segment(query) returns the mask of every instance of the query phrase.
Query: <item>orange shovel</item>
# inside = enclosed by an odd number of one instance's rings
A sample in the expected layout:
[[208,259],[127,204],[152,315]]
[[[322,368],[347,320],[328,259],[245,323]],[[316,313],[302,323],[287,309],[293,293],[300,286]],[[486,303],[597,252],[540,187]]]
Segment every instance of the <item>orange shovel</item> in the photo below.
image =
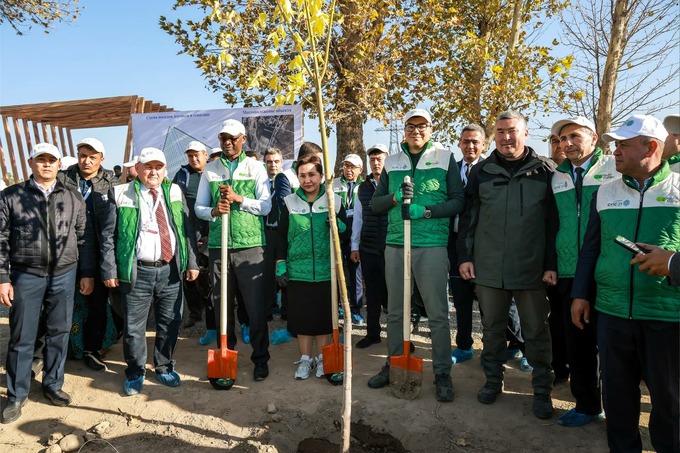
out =
[[[411,299],[411,227],[410,220],[404,220],[404,258],[403,327],[403,355],[390,357],[390,373],[389,377],[391,392],[398,398],[411,400],[417,397],[422,386],[423,359],[411,356],[410,349],[410,327]],[[411,199],[405,199],[403,204],[410,204]],[[410,182],[410,177],[406,175],[404,182]]]
[[227,344],[227,290],[228,256],[228,238],[229,214],[222,214],[221,239],[221,267],[220,271],[221,283],[220,312],[220,335],[219,339],[220,349],[212,349],[208,351],[208,377],[209,381],[214,388],[218,390],[229,390],[235,382],[237,375],[237,363],[238,355],[237,351],[228,349]]
[[[331,306],[333,333],[333,343],[322,347],[323,360],[323,371],[330,383],[338,385],[342,383],[342,381],[330,379],[333,375],[344,371],[344,350],[339,341],[338,312],[338,289],[337,284],[335,251],[332,234],[330,240],[331,268]],[[345,328],[347,328],[347,322],[345,322]]]

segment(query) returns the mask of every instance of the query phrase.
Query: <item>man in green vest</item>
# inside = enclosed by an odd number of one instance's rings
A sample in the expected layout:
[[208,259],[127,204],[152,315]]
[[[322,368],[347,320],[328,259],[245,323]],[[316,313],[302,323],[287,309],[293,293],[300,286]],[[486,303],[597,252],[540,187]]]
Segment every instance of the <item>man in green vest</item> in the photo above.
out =
[[619,178],[620,174],[616,171],[614,157],[610,155],[604,155],[602,150],[596,146],[598,136],[595,131],[595,125],[584,116],[557,121],[550,131],[560,139],[561,147],[567,157],[558,167],[552,177],[552,184],[559,220],[559,227],[556,242],[558,277],[559,319],[564,321],[565,337],[567,349],[567,359],[570,369],[570,389],[576,401],[576,406],[562,415],[558,420],[558,424],[569,427],[579,427],[602,417],[602,409],[598,367],[598,356],[595,326],[590,324],[582,330],[571,324],[571,293],[576,264],[588,221],[593,193],[603,184]]
[[[443,402],[454,401],[454,391],[451,380],[451,342],[448,317],[448,296],[447,292],[448,270],[448,259],[447,248],[450,218],[464,210],[464,190],[457,164],[451,152],[435,145],[431,139],[432,125],[430,112],[416,108],[405,115],[405,141],[402,145],[400,153],[388,156],[377,187],[372,199],[373,210],[378,213],[387,213],[388,220],[385,255],[385,272],[388,291],[388,313],[387,332],[388,356],[403,355],[403,316],[411,316],[403,311],[404,219],[411,219],[411,244],[412,274],[419,289],[428,315],[432,345],[432,356],[436,388],[436,400]],[[367,384],[372,388],[381,388],[389,384],[389,358],[388,363]],[[405,176],[410,176],[412,182],[404,183]],[[411,204],[404,204],[404,199],[412,199]]]
[[608,444],[612,452],[642,452],[642,442],[639,428],[641,391],[640,382],[644,380],[649,391],[651,402],[649,433],[652,446],[659,452],[680,452],[680,288],[670,285],[665,277],[637,271],[630,263],[634,254],[614,241],[618,235],[635,242],[680,252],[680,174],[671,171],[668,162],[661,159],[667,132],[659,119],[645,115],[633,115],[616,130],[602,135],[605,142],[615,142],[614,156],[617,170],[622,176],[601,186],[592,198],[590,217],[579,256],[573,285],[571,314],[573,323],[581,330],[592,321],[592,305],[597,312],[597,342],[599,350],[603,404],[606,415]]
[[[253,377],[255,381],[262,381],[268,376],[269,340],[266,318],[267,310],[264,275],[266,267],[264,256],[265,236],[264,221],[271,208],[269,180],[265,167],[258,161],[248,158],[242,149],[247,139],[245,126],[237,120],[229,119],[224,122],[218,136],[223,155],[206,165],[199,184],[195,208],[197,217],[209,221],[209,231],[208,244],[213,284],[213,300],[216,322],[220,321],[221,277],[221,247],[227,246],[229,258],[227,307],[229,311],[227,331],[229,348],[234,349],[236,344],[234,308],[236,289],[240,291],[250,325],[250,338],[253,351],[251,356],[254,366]],[[221,244],[222,218],[223,214],[229,214],[228,244]]]
[[114,241],[107,241],[103,246],[104,262],[116,264],[101,269],[105,287],[119,288],[124,326],[124,355],[127,365],[124,392],[128,396],[140,393],[145,379],[147,355],[146,338],[146,326],[149,310],[153,305],[156,327],[153,358],[156,378],[163,386],[176,387],[181,384],[181,378],[175,370],[174,350],[177,344],[183,306],[182,277],[192,282],[199,276],[199,270],[196,260],[196,243],[187,205],[181,189],[167,178],[166,156],[160,149],[150,147],[142,149],[136,164],[137,179],[129,183],[115,186],[108,191],[108,202],[113,205],[114,227],[102,230],[102,237],[112,237]]

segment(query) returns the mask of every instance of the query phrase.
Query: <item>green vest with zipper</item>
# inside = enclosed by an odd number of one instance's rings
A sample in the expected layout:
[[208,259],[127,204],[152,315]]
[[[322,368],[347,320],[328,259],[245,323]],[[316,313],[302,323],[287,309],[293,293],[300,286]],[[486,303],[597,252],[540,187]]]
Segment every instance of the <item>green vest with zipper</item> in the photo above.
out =
[[[288,246],[286,264],[289,277],[292,280],[310,282],[330,281],[330,230],[327,223],[328,215],[328,200],[324,186],[322,185],[319,194],[315,200],[310,204],[303,190],[299,189],[284,198],[285,203],[289,213]],[[334,201],[336,214],[340,211],[342,200],[336,195]]]
[[600,217],[601,229],[601,245],[595,275],[597,284],[596,309],[613,316],[629,319],[680,322],[680,287],[670,286],[664,277],[650,275],[629,264],[632,254],[614,242],[615,236],[620,235],[634,242],[642,242],[659,246],[667,250],[680,251],[680,175],[671,171],[666,162],[660,170],[654,175],[646,190],[640,192],[633,180],[625,175],[620,179],[601,186],[598,192],[596,209]]
[[595,151],[586,170],[583,175],[583,182],[580,209],[577,204],[575,187],[572,175],[572,163],[567,159],[558,167],[552,177],[552,187],[558,211],[560,227],[556,239],[556,246],[558,261],[558,278],[573,278],[575,274],[579,251],[580,251],[588,222],[593,193],[603,184],[621,177],[616,170],[614,156],[604,156],[602,150],[598,147]]
[[[406,145],[402,145],[402,152],[387,157],[385,161],[384,170],[388,175],[389,187],[389,193],[397,193],[406,176],[410,176],[414,186],[414,196],[412,203],[424,206],[430,206],[445,202],[448,198],[447,187],[447,173],[452,153],[444,149],[436,149],[429,140],[414,170]],[[411,221],[411,245],[415,247],[446,247],[448,242],[450,218],[443,218],[421,219]],[[388,226],[386,242],[389,245],[403,246],[404,240],[401,206],[397,206],[388,212]]]
[[[117,209],[117,233],[115,253],[118,271],[118,279],[122,282],[131,283],[132,272],[136,258],[136,246],[139,233],[140,205],[140,183],[137,178],[135,181],[113,187]],[[186,270],[188,260],[187,249],[187,239],[184,233],[184,207],[181,188],[165,177],[160,187],[170,214],[170,218],[176,237],[179,254],[180,274]]]
[[[266,172],[260,162],[248,158],[243,151],[238,158],[238,163],[232,176],[226,162],[224,155],[214,161],[207,164],[204,169],[204,176],[209,180],[211,196],[211,206],[216,206],[220,198],[219,185],[231,185],[234,192],[246,198],[257,199],[256,177],[258,172]],[[229,218],[228,249],[239,249],[265,245],[264,222],[264,217],[255,215],[241,210],[237,203],[232,203]],[[221,248],[221,233],[222,219],[220,215],[209,224],[208,248]]]

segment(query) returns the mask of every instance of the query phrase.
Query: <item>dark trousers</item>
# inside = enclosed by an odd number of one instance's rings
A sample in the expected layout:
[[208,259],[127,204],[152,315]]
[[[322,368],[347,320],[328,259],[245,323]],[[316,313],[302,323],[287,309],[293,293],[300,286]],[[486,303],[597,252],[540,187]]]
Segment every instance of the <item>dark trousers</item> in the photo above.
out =
[[279,240],[277,230],[270,227],[265,227],[266,246],[264,248],[265,270],[263,281],[265,286],[265,293],[264,297],[267,304],[267,318],[271,317],[273,308],[277,306],[277,287],[275,274],[277,249]]
[[174,371],[175,362],[172,357],[177,344],[182,315],[182,283],[174,260],[169,264],[159,268],[141,266],[137,266],[137,279],[131,292],[127,293],[121,293],[121,302],[124,324],[124,357],[128,366],[125,372],[127,380],[134,380],[145,374],[145,369],[147,358],[146,325],[150,308],[153,304],[156,329],[153,358],[156,373],[162,374]]
[[477,285],[476,289],[481,310],[483,311],[482,321],[483,329],[483,350],[481,356],[482,366],[485,372],[487,382],[500,388],[503,382],[504,370],[504,365],[507,359],[507,347],[504,334],[507,328],[507,321],[511,303],[514,297],[522,324],[522,332],[525,342],[525,355],[533,368],[532,379],[535,394],[551,394],[554,376],[551,365],[552,356],[550,332],[547,321],[549,313],[549,305],[544,290],[507,290]]
[[462,279],[456,270],[457,276],[449,276],[449,286],[456,312],[456,319],[457,331],[455,339],[456,346],[461,349],[468,350],[473,346],[472,329],[473,301],[474,301],[474,285],[469,281]]
[[31,369],[36,339],[42,310],[46,326],[44,363],[42,384],[43,388],[52,391],[61,389],[64,381],[64,366],[66,358],[73,311],[76,270],[74,269],[61,275],[41,277],[17,270],[11,271],[11,280],[14,290],[14,301],[9,313],[10,333],[6,365],[7,369],[7,394],[9,402],[22,401],[28,397],[31,381]]
[[385,263],[383,255],[377,255],[360,251],[361,269],[366,287],[367,319],[367,336],[376,339],[380,338],[380,316],[381,308],[387,306],[387,289],[385,279]]
[[[557,286],[548,286],[547,291],[547,296],[550,303],[550,308],[549,323],[552,341],[552,347],[553,359],[552,366],[556,376],[559,378],[567,378],[569,375],[569,371],[567,351],[567,347],[566,330],[571,322],[570,312],[564,310],[563,298]],[[569,293],[571,290],[571,283],[569,286]]]
[[602,412],[597,340],[597,324],[598,314],[591,305],[590,314],[590,323],[585,325],[583,330],[577,328],[571,321],[571,295],[573,279],[566,278],[558,280],[558,288],[563,316],[564,327],[570,374],[570,386],[572,394],[576,401],[576,412],[592,415],[596,415]]
[[[505,334],[507,342],[507,350],[514,350],[518,349],[525,353],[525,345],[522,333],[519,311],[514,297],[510,302],[509,310],[508,311],[507,324]],[[480,313],[482,312],[481,303],[480,305]]]
[[[229,349],[234,349],[237,341],[235,333],[234,312],[237,287],[241,294],[245,310],[249,320],[251,343],[253,349],[251,360],[255,363],[266,363],[270,357],[268,349],[269,345],[268,329],[266,319],[267,305],[264,298],[264,290],[263,280],[265,265],[263,247],[251,247],[243,249],[230,249],[228,255],[227,290],[227,305],[228,315],[227,336]],[[221,292],[221,249],[210,249],[209,254],[210,258],[213,286],[213,303],[215,307],[215,315],[216,323],[219,327],[221,312],[220,302]],[[219,336],[217,341],[219,346]]]
[[679,408],[680,366],[680,338],[679,331],[680,323],[672,322],[628,320],[599,312],[597,330],[603,385],[603,399],[606,417],[608,444],[611,452],[642,452],[642,444],[639,430],[640,402],[640,382],[643,378],[649,390],[652,408],[650,415],[649,430],[652,445],[657,452],[680,452]]
[[[109,290],[100,279],[95,278],[94,289],[90,295],[84,297],[87,305],[87,316],[83,325],[83,346],[85,352],[96,352],[100,350],[106,333],[108,318],[108,302]],[[118,316],[113,313],[111,314],[118,319],[115,323],[117,328],[122,327],[122,321]]]

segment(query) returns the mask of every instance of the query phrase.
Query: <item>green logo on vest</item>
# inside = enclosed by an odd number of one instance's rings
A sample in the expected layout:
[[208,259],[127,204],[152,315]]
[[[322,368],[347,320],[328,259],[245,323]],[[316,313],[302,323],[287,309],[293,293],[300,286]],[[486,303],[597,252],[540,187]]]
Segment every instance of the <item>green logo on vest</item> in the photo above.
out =
[[661,202],[663,202],[667,201],[667,198],[663,196],[658,196],[657,198],[656,196],[656,201]]
[[324,206],[318,206],[319,210],[324,210],[327,208]]
[[428,161],[428,162],[425,163],[426,166],[430,166],[432,163]]
[[596,174],[595,176],[594,174],[594,179],[598,179],[596,180],[602,179],[603,176],[600,174]]

